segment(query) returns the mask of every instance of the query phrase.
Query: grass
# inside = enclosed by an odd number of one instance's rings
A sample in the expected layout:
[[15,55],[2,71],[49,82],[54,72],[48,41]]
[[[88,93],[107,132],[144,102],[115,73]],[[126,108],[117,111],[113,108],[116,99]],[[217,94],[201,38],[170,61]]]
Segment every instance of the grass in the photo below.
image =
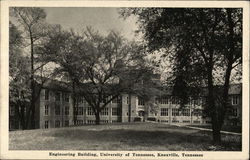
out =
[[95,126],[96,125],[89,125],[77,127],[61,128],[43,130],[41,129],[36,130],[14,131],[10,132],[9,147],[10,150],[134,150],[132,151],[141,150],[173,151],[207,151],[212,150],[235,151],[241,151],[241,136],[229,135],[222,135],[223,141],[221,145],[214,146],[211,142],[211,133],[209,132],[174,126],[170,126],[166,124],[152,123],[132,123],[130,124],[111,124]]
[[[240,126],[224,126],[226,125],[222,126],[222,131],[233,132],[237,133],[241,133],[242,131],[242,127]],[[210,125],[205,125],[207,126],[201,125],[190,125],[188,126],[203,128],[210,129],[213,127]]]

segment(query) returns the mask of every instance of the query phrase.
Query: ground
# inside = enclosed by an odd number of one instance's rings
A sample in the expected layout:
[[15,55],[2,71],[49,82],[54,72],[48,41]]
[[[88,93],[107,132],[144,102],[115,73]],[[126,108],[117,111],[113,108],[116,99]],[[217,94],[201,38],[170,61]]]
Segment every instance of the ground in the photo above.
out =
[[63,128],[30,130],[20,131],[10,131],[9,149],[12,150],[131,150],[136,151],[136,150],[179,151],[195,151],[210,150],[241,151],[241,136],[222,134],[223,144],[215,146],[211,143],[211,132],[175,126],[171,126],[167,124],[153,123],[127,123],[125,124],[121,124],[91,125]]

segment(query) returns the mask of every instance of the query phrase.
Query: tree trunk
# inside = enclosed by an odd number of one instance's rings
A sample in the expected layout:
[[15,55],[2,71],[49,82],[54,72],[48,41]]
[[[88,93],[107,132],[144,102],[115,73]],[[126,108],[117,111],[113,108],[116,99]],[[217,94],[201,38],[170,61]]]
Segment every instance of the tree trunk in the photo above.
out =
[[20,118],[22,129],[23,130],[27,129],[27,127],[25,121],[25,117],[27,116],[25,112],[24,114],[24,111],[25,105],[21,105],[21,114]]
[[220,143],[221,141],[221,133],[220,135],[221,124],[219,120],[219,111],[218,105],[215,104],[214,91],[213,80],[212,71],[212,67],[211,63],[208,68],[208,105],[210,112],[209,110],[209,114],[211,118],[212,122],[213,138],[213,142],[216,143]]
[[100,125],[100,114],[99,110],[96,110],[95,115],[96,120],[95,118],[95,124],[98,125]]
[[33,36],[31,30],[29,31],[30,35],[30,39],[31,47],[30,45],[31,53],[31,92],[32,90],[31,95],[32,93],[31,97],[30,108],[31,106],[30,110],[31,110],[30,114],[31,112],[30,119],[30,128],[33,129],[35,128],[35,89],[34,74],[34,51]]
[[212,117],[212,122],[213,136],[213,142],[216,144],[221,142],[221,135],[220,131],[221,129],[221,125],[218,120],[216,115]]
[[229,50],[225,57],[226,58],[228,63],[227,66],[225,74],[225,80],[223,88],[223,92],[222,109],[222,113],[220,117],[220,121],[223,123],[225,115],[227,110],[228,104],[228,95],[229,87],[231,72],[233,68],[232,66],[235,61],[233,56],[235,51],[234,44],[234,36],[233,38],[234,32],[234,27],[232,17],[232,13],[231,9],[227,9],[227,11],[228,17],[227,15],[228,21],[228,27],[229,25],[228,32],[230,33],[228,37],[228,42]]

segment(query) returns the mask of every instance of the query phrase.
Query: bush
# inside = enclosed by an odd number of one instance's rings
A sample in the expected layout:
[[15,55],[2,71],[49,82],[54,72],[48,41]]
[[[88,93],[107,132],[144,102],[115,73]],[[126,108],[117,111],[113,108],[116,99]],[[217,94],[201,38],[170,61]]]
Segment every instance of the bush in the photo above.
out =
[[134,122],[141,122],[141,117],[135,117],[134,120]]
[[156,118],[154,117],[148,117],[147,120],[150,121],[156,121]]

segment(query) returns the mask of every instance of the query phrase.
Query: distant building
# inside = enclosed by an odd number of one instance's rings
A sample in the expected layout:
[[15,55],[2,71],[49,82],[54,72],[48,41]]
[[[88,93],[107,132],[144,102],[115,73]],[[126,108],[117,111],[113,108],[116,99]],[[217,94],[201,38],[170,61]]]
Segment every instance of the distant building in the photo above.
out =
[[[122,94],[117,98],[112,101],[102,110],[100,115],[101,119],[101,123],[107,123],[128,122],[140,121],[145,121],[149,120],[158,122],[171,123],[177,123],[185,125],[195,124],[200,125],[205,125],[211,123],[210,119],[203,116],[203,112],[205,96],[195,97],[191,97],[187,107],[180,109],[180,102],[178,98],[171,95],[171,92],[167,92],[159,97],[153,97],[151,102],[156,108],[155,112],[151,112],[149,107],[147,107],[149,102],[145,102],[144,98],[134,95]],[[72,94],[68,88],[60,83],[51,81],[51,82],[46,84],[41,91],[40,96],[36,103],[36,128],[50,128],[65,127],[73,125],[73,103]],[[242,88],[241,84],[235,84],[230,86],[229,93],[229,109],[225,121],[225,125],[241,125],[242,117]],[[95,123],[95,116],[91,108],[84,99],[82,96],[78,101],[77,116],[76,125],[93,124]],[[9,117],[10,130],[17,129],[21,127],[16,117],[14,108],[10,104]],[[129,104],[131,104],[131,109],[129,109]]]

